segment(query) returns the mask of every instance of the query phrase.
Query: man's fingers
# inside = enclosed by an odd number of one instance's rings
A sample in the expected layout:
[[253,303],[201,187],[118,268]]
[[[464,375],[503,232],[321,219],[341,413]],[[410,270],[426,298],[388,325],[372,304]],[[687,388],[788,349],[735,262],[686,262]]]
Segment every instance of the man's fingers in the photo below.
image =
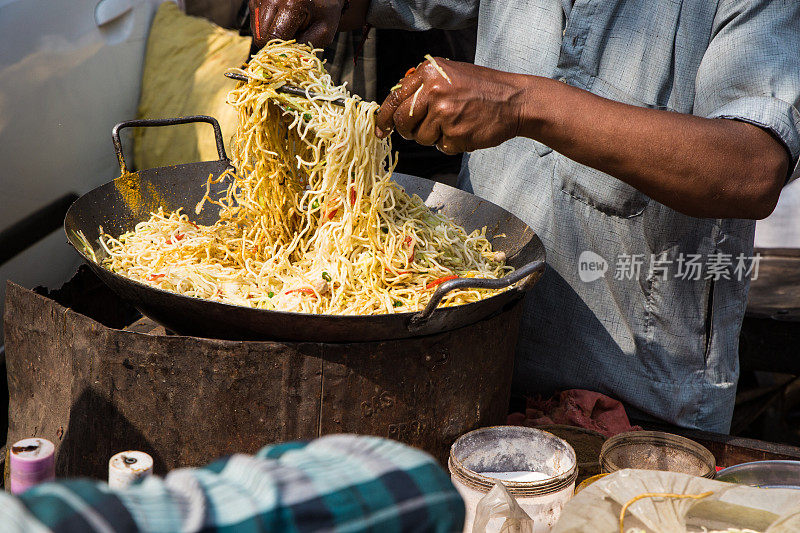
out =
[[378,112],[376,123],[376,135],[380,138],[384,138],[390,133],[394,126],[393,118],[396,111],[405,100],[412,97],[414,92],[422,85],[422,77],[416,74],[413,74],[401,81],[401,87],[390,93],[384,101]]
[[420,125],[416,133],[415,139],[419,144],[427,146],[433,146],[439,141],[442,136],[441,126],[439,121],[430,116],[427,116]]
[[464,147],[457,141],[453,139],[446,136],[443,136],[436,144],[437,149],[442,152],[448,155],[455,155],[461,153],[465,151]]
[[267,40],[276,38],[283,39],[293,39],[299,31],[309,24],[310,17],[310,10],[307,2],[288,2],[286,7],[278,11],[267,33]]
[[416,131],[419,125],[425,118],[427,111],[427,99],[422,85],[411,97],[404,100],[394,113],[392,118],[394,125],[396,131],[406,139],[411,139],[416,138]]
[[311,43],[313,46],[320,47],[329,45],[334,39],[336,28],[327,22],[319,21],[314,23],[307,29],[301,32],[296,38],[299,43]]
[[262,47],[271,39],[267,36],[267,32],[271,26],[276,12],[276,8],[274,3],[255,0],[250,0],[251,22],[251,31],[253,35],[254,41],[257,47]]

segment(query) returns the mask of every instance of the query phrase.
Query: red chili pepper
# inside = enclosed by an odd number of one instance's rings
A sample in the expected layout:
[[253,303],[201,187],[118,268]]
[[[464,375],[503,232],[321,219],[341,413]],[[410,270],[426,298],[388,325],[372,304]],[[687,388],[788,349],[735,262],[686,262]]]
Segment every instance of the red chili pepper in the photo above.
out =
[[293,289],[286,291],[286,294],[297,292],[310,295],[316,296],[316,294],[313,289],[309,288],[300,288],[296,289]]
[[412,68],[408,69],[404,76],[405,77],[407,77],[411,75],[416,71],[416,67],[410,67]]
[[258,247],[263,245],[265,241],[266,237],[265,235],[262,235],[258,242],[254,244],[254,245],[251,249],[253,253],[257,253],[258,251]]
[[356,201],[356,192],[354,188],[350,186],[349,190],[350,198],[350,203],[353,207]]
[[193,221],[189,221],[191,225],[192,225],[197,229],[199,229],[199,226],[194,222]]
[[[184,239],[184,234],[180,233],[177,233],[174,237],[175,242],[176,241],[180,241],[183,237]],[[173,239],[171,238],[170,238],[166,240],[167,244],[173,244]]]
[[149,276],[148,281],[156,281],[166,276],[166,274],[153,274]]
[[415,245],[416,243],[414,239],[410,236],[406,236],[404,240],[404,244],[411,244],[410,251],[409,262],[413,262],[415,257]]
[[330,221],[331,220],[334,218],[338,211],[338,208],[335,208],[328,212],[327,217]]
[[385,271],[388,273],[398,275],[402,275],[407,274],[410,272],[408,271],[396,271],[391,269],[387,267],[385,267]]
[[441,277],[431,282],[426,285],[426,289],[430,289],[446,281],[447,281],[458,278],[458,276],[456,275],[451,275],[447,276]]

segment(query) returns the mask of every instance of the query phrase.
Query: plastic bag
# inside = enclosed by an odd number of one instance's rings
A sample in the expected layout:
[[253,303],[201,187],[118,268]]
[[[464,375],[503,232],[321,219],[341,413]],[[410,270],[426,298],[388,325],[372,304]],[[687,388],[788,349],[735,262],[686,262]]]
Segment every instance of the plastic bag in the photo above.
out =
[[496,483],[493,488],[477,503],[475,519],[473,524],[472,533],[486,533],[489,521],[493,519],[505,519],[498,533],[533,533],[533,519],[524,511],[502,483]]
[[800,506],[792,509],[782,515],[779,519],[772,523],[765,533],[788,533],[800,531]]
[[[767,533],[797,533],[800,529],[800,489],[765,489],[727,483],[677,473],[640,470],[621,470],[597,481],[574,497],[565,507],[551,533],[616,533],[620,531],[620,513],[626,503],[631,502],[624,513],[624,532],[668,533],[685,532],[750,530]],[[664,494],[695,495],[692,498],[657,497]],[[645,494],[656,496],[633,500]]]

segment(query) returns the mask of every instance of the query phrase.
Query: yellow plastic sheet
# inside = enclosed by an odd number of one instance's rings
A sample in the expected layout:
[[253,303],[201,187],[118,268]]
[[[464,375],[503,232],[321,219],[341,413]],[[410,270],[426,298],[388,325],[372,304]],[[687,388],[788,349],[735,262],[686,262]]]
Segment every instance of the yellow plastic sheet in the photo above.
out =
[[[173,2],[165,2],[159,8],[154,18],[148,40],[138,113],[138,118],[162,118],[201,114],[211,115],[219,120],[226,143],[236,128],[236,112],[225,101],[228,91],[234,87],[235,82],[224,77],[225,70],[247,61],[250,48],[250,39],[224,29],[204,19],[183,14]],[[181,163],[218,159],[213,133],[207,124],[192,124],[162,128],[137,128],[134,134],[134,163],[138,169],[142,169]]]

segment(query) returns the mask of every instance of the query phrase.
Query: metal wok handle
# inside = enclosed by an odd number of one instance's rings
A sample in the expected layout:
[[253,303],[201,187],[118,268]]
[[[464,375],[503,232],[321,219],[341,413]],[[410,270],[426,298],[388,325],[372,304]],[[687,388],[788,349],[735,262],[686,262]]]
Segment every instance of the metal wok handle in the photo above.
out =
[[123,128],[136,127],[153,127],[168,126],[199,122],[204,122],[209,124],[213,127],[217,149],[220,160],[228,160],[225,150],[221,129],[217,120],[211,116],[201,115],[161,119],[144,119],[125,121],[118,124],[112,129],[112,139],[122,174],[127,173],[127,169],[120,139],[119,133]]
[[517,290],[526,291],[544,273],[545,265],[544,261],[535,261],[526,265],[504,277],[497,279],[469,278],[457,278],[441,283],[431,298],[424,310],[414,315],[411,319],[411,323],[418,323],[429,318],[446,295],[454,290],[475,288],[486,289],[502,289],[528,278]]

